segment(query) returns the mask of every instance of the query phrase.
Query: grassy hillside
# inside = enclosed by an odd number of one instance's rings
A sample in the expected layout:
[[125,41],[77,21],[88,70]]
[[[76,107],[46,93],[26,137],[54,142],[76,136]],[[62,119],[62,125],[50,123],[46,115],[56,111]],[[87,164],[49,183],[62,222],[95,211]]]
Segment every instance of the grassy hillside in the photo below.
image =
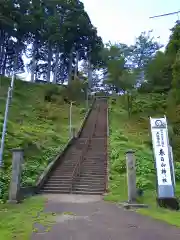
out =
[[[11,170],[11,148],[22,147],[25,151],[25,162],[23,168],[22,185],[30,185],[34,184],[37,178],[51,160],[53,156],[59,152],[63,148],[67,141],[69,136],[69,131],[68,127],[69,119],[69,104],[64,102],[63,95],[67,97],[68,94],[64,88],[51,85],[37,84],[33,84],[17,80],[16,79],[13,95],[13,99],[10,107],[5,145],[5,150],[3,159],[5,164],[3,172],[0,177],[0,187],[2,190],[1,198],[6,199],[7,197],[9,183]],[[9,80],[5,79],[0,79],[0,127],[2,130],[3,119],[8,86],[9,86]],[[73,126],[78,129],[85,114],[85,109],[80,100],[78,101],[80,102],[73,106]]]
[[[116,101],[111,99],[109,104],[110,110],[110,147],[111,151],[110,160],[110,193],[105,199],[111,201],[126,201],[127,199],[126,165],[125,158],[125,152],[129,149],[134,149],[136,153],[137,186],[144,189],[144,197],[139,200],[150,205],[150,208],[145,210],[139,210],[144,214],[149,215],[155,218],[164,220],[172,224],[180,225],[179,213],[157,208],[155,198],[156,200],[156,175],[152,151],[151,138],[149,126],[149,116],[161,116],[166,114],[166,96],[159,94],[151,94],[147,95],[141,95],[137,96],[133,103],[133,113],[131,119],[128,118],[128,114],[126,110],[126,101],[124,97],[120,97],[116,98]],[[174,135],[170,130],[172,141],[176,140],[173,144],[174,156],[176,161],[175,165],[176,169],[176,179],[177,183],[176,190],[176,195],[180,197],[180,162],[178,162],[178,155],[177,142],[180,138],[178,135]],[[174,127],[171,125],[170,129]]]

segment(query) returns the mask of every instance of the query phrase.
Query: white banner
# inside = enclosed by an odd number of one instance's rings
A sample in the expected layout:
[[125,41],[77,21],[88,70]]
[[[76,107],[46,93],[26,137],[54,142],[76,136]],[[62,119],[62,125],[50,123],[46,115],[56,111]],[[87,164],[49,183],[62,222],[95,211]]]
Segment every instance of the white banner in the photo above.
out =
[[154,152],[156,163],[157,173],[158,185],[172,185],[171,172],[169,158],[169,142],[167,129],[167,125],[166,118],[150,118],[151,127],[152,139],[153,144]]

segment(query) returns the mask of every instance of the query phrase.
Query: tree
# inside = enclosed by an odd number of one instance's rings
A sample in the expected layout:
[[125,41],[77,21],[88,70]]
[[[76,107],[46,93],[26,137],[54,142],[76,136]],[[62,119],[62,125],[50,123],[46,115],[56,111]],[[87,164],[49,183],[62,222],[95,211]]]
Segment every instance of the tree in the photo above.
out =
[[180,70],[180,49],[176,55],[176,59],[173,65],[172,70],[172,84],[171,89],[168,95],[168,116],[172,123],[176,122],[176,121],[180,120],[179,116],[179,112],[177,111],[176,113],[177,106],[180,105]]
[[155,54],[162,46],[158,42],[154,40],[154,37],[151,37],[152,30],[147,33],[146,32],[142,32],[140,36],[136,38],[136,42],[135,45],[131,46],[132,51],[131,58],[132,63],[134,64],[136,68],[143,70],[151,59],[153,58]]
[[177,105],[180,104],[180,48],[176,55],[176,59],[174,65],[173,63],[172,74],[173,78],[172,83],[172,90],[174,94],[173,95],[175,104]]
[[163,46],[153,39],[155,38],[151,36],[152,31],[148,31],[150,32],[142,32],[140,36],[136,38],[136,42],[135,45],[130,46],[131,51],[131,55],[130,56],[129,61],[132,65],[134,69],[136,69],[137,76],[137,80],[140,85],[144,80],[144,71],[149,61],[153,58],[156,53],[156,52]]
[[116,91],[116,93],[119,93],[120,91],[124,91],[121,80],[122,74],[123,76],[124,66],[125,62],[123,58],[122,58],[115,60],[117,59],[109,60],[108,63],[108,80],[106,82],[107,84],[112,86],[112,90]]
[[[28,65],[31,75],[31,81],[33,82],[40,77],[49,82],[53,74],[53,83],[61,81],[62,83],[67,79],[68,72],[71,77],[73,70],[77,75],[78,69],[78,62],[83,59],[87,59],[87,53],[91,48],[92,54],[92,64],[98,61],[97,59],[99,48],[102,44],[102,39],[97,34],[96,28],[92,25],[89,17],[85,10],[82,2],[78,0],[34,0],[30,1],[22,0],[16,0],[12,1],[8,0],[2,0],[0,3],[0,74],[5,75],[10,74],[15,65],[18,73],[24,71],[24,63],[22,57],[24,53],[30,61]],[[9,55],[10,51],[8,50],[13,47],[16,51],[16,59]]]
[[[145,75],[146,81],[147,82],[142,85],[141,90],[145,91],[150,91],[167,92],[172,89],[174,78],[174,74],[173,72],[175,61],[177,66],[177,56],[176,56],[180,48],[180,24],[176,22],[176,24],[171,30],[171,35],[169,41],[165,50],[165,52],[158,51],[154,56],[150,59],[145,67]],[[175,71],[178,72],[178,70]]]
[[170,57],[171,57],[171,58],[173,62],[176,58],[176,55],[178,52],[180,48],[180,22],[178,22],[180,21],[176,22],[175,26],[171,29],[171,33],[169,41],[169,43],[167,44],[165,53]]
[[155,90],[163,92],[165,91],[169,91],[171,87],[171,71],[168,70],[171,68],[170,62],[168,56],[166,56],[166,54],[160,51],[158,51],[152,60],[150,60],[145,69],[145,78],[147,79],[147,83],[149,86],[151,90]]

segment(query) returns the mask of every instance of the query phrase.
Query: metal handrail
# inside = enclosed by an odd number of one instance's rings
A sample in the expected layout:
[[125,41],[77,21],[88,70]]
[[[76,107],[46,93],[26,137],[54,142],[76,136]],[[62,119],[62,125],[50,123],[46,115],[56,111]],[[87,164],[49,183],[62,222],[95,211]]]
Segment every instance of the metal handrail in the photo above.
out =
[[70,192],[72,192],[74,178],[78,176],[80,173],[80,169],[82,158],[83,160],[84,153],[87,148],[89,140],[88,138],[85,143],[86,148],[82,150],[85,150],[80,153],[82,154],[81,155],[74,168],[73,172],[71,176],[71,181]]
[[108,154],[109,146],[108,140],[109,134],[109,111],[108,104],[106,101],[106,111],[107,115],[106,122],[106,133],[107,131],[106,138],[106,171],[105,186],[105,192],[109,191],[108,190],[108,189],[109,176],[108,178],[109,174],[108,170],[109,172],[108,160],[109,152]]
[[[82,150],[81,155],[74,168],[73,172],[71,176],[71,181],[70,192],[72,192],[73,184],[75,177],[76,177],[80,174],[80,170],[81,164],[84,159],[85,152],[87,152],[89,146],[92,140],[92,138],[94,134],[96,128],[98,117],[98,113],[97,116],[93,129],[91,133],[91,136],[86,140],[85,144],[85,148]],[[98,110],[100,111],[100,106],[98,106]]]

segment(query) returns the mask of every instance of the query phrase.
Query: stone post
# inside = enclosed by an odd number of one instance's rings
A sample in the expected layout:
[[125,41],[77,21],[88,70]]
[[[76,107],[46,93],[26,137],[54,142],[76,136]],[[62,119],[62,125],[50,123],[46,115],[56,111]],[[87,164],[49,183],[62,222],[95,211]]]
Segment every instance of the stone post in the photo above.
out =
[[23,160],[23,149],[13,149],[12,152],[12,176],[10,185],[9,196],[9,203],[18,203],[20,200],[20,190],[21,176]]
[[126,153],[126,159],[127,175],[128,192],[128,202],[131,203],[135,201],[136,201],[136,174],[135,161],[135,157],[134,153],[136,153],[132,150],[128,150]]
[[76,138],[76,130],[73,126],[72,131],[72,137],[75,138]]

